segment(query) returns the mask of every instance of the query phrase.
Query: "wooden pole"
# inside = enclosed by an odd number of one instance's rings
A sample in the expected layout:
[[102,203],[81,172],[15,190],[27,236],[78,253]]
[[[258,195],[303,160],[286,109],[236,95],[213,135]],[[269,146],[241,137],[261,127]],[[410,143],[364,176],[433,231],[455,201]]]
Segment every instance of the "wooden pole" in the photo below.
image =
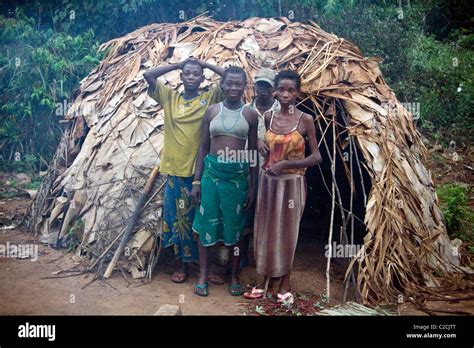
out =
[[104,274],[104,278],[109,278],[115,267],[117,262],[125,247],[128,240],[131,235],[133,228],[139,216],[146,201],[148,195],[150,191],[159,172],[159,167],[155,166],[152,171],[147,181],[144,191],[141,196],[135,208],[134,212],[126,229],[123,236],[121,241],[113,257]]
[[334,220],[335,198],[335,167],[336,163],[335,158],[336,154],[335,123],[333,119],[333,159],[331,164],[332,178],[333,176],[332,185],[332,200],[331,215],[329,235],[328,244],[328,257],[326,269],[326,278],[327,282],[326,286],[327,294],[327,301],[330,302],[330,268],[332,252],[332,235],[334,226]]
[[[352,213],[352,207],[350,211],[348,211],[344,208],[342,204],[342,199],[340,193],[339,187],[338,187],[336,179],[335,174],[332,174],[332,179],[335,184],[335,192],[336,196],[332,195],[325,181],[324,176],[320,168],[321,175],[324,185],[331,196],[331,198],[334,197],[335,203],[340,207],[341,215],[342,220],[345,221],[340,231],[341,237],[341,242],[348,243],[348,238],[346,228],[350,217],[354,218],[354,215]],[[330,150],[325,139],[323,139],[324,144],[326,151],[331,163],[336,160],[331,154]],[[356,295],[356,298],[358,298],[358,291],[357,287],[355,283],[355,276],[354,271],[355,270],[351,269],[351,278],[353,281],[354,291]],[[347,222],[345,217],[344,210],[348,212]],[[326,122],[328,126],[326,127],[326,131],[331,125],[330,123]],[[319,128],[322,133],[322,128],[320,124],[318,124]],[[344,292],[344,303],[345,299],[346,292]],[[344,283],[347,284],[347,278]],[[351,181],[352,179],[352,171],[351,173]],[[335,200],[337,196],[338,201]],[[346,237],[344,240],[342,237]],[[337,139],[337,137],[334,138]]]
[[[350,156],[349,160],[350,182],[350,187],[351,191],[349,211],[346,224],[350,219],[351,227],[351,233],[350,246],[354,245],[354,222],[353,205],[353,201],[355,189],[355,185],[353,175],[353,147],[354,145],[351,134],[348,135],[349,143],[349,150]],[[352,281],[354,286],[355,292],[356,301],[359,302],[359,292],[357,287],[354,272],[352,268],[350,278],[346,278],[344,281],[343,303],[345,303],[347,298],[347,293],[348,289],[349,281]],[[346,129],[349,127],[349,124],[342,104],[339,102],[340,109],[342,114],[342,118],[344,122]],[[347,233],[346,235],[346,241],[347,239]]]

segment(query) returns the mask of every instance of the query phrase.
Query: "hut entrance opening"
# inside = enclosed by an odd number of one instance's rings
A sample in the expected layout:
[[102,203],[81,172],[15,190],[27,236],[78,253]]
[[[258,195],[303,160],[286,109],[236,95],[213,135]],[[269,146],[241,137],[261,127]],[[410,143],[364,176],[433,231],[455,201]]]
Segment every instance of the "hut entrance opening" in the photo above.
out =
[[[316,136],[323,161],[319,166],[311,167],[306,171],[307,187],[307,198],[304,213],[301,221],[299,241],[296,253],[302,252],[307,253],[310,247],[314,253],[319,253],[318,262],[327,260],[329,233],[331,224],[332,190],[333,139],[336,138],[335,174],[335,196],[334,217],[332,239],[332,256],[338,269],[345,270],[352,259],[351,255],[358,251],[362,247],[366,229],[364,222],[366,202],[371,186],[371,179],[365,167],[364,157],[357,145],[354,136],[349,137],[347,129],[348,117],[339,101],[328,103],[320,99],[314,100],[318,105],[309,99],[298,102],[298,109],[311,115],[315,118]],[[336,136],[334,137],[332,119],[336,120],[335,131]],[[318,268],[325,269],[325,263]],[[332,111],[331,104],[336,107]],[[310,153],[307,147],[307,156]]]

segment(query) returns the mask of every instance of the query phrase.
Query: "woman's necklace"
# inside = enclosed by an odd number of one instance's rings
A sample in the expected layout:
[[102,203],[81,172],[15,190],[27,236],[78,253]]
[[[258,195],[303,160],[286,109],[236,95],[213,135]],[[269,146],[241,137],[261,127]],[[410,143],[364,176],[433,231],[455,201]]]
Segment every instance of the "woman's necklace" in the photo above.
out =
[[230,110],[237,110],[241,108],[243,104],[244,103],[240,102],[239,103],[238,107],[237,105],[228,105],[230,104],[226,103],[226,100],[224,100],[223,103],[226,108]]
[[[240,116],[240,111],[242,107],[243,104],[241,103],[238,109],[229,109],[225,104],[225,102],[223,102],[224,105],[229,111],[236,112],[236,116],[233,117],[233,124],[231,127],[227,127],[225,124],[226,121],[224,119],[224,110],[222,113],[221,117],[222,127],[227,131],[231,131],[236,125]],[[232,121],[231,122],[232,124]]]

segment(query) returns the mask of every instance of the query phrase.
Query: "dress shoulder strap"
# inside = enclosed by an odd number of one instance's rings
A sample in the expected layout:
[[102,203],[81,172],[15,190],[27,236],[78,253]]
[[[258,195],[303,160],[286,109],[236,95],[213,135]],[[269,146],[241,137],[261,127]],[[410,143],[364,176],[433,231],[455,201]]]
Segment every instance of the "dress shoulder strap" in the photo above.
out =
[[303,115],[303,112],[300,111],[300,115],[297,122],[295,126],[292,130],[291,132],[292,132],[298,129],[300,123]]
[[276,112],[272,110],[271,113],[271,117],[270,121],[269,130],[272,130],[272,126],[273,120],[275,113]]

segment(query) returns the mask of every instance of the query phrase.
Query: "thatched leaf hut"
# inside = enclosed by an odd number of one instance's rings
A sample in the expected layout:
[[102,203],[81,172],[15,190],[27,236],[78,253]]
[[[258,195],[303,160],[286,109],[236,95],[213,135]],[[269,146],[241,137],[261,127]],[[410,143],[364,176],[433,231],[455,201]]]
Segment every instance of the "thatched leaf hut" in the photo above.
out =
[[[427,152],[414,125],[412,114],[404,108],[384,81],[376,59],[366,58],[354,44],[324,31],[314,23],[302,24],[282,18],[272,19],[252,18],[242,21],[218,22],[206,17],[199,17],[190,21],[176,24],[152,24],[103,44],[100,49],[107,51],[104,60],[81,82],[66,116],[70,125],[61,142],[51,167],[31,208],[28,223],[44,240],[54,245],[63,245],[74,239],[79,243],[75,257],[84,260],[91,269],[108,265],[153,166],[159,165],[163,139],[163,110],[146,93],[147,86],[141,74],[147,69],[164,63],[174,63],[191,56],[225,67],[233,65],[242,66],[251,78],[245,96],[250,99],[253,93],[251,82],[257,70],[262,67],[294,69],[302,76],[302,93],[299,108],[315,116],[321,151],[325,155],[326,173],[320,172],[319,187],[325,190],[331,207],[328,238],[338,238],[340,243],[355,243],[358,236],[353,226],[364,221],[363,235],[359,236],[364,246],[348,266],[347,281],[352,279],[363,302],[395,302],[401,294],[411,295],[421,292],[430,292],[431,287],[453,284],[463,271],[459,264],[459,258],[446,232],[430,172],[427,168]],[[148,199],[119,265],[131,272],[134,277],[150,277],[160,248],[162,194],[158,190],[165,178],[159,176]],[[182,90],[178,70],[159,77],[172,87]],[[216,83],[219,78],[208,70],[203,87]],[[341,192],[344,185],[349,186],[349,198]],[[356,216],[357,205],[363,213]]]

